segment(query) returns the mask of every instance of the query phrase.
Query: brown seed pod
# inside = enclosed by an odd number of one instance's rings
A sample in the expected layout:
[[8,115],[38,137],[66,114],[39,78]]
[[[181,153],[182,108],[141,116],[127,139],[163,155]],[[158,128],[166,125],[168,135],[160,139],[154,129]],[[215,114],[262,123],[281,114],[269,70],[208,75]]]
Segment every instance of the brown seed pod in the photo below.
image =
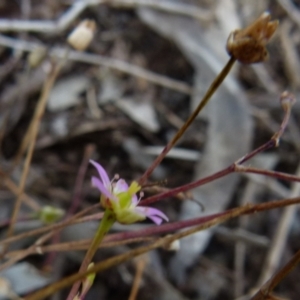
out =
[[226,48],[229,55],[242,63],[247,64],[261,62],[267,59],[268,55],[266,45],[270,39],[274,34],[279,24],[278,20],[270,21],[271,17],[269,13],[265,12],[253,23],[244,29],[239,29],[232,32],[228,38]]

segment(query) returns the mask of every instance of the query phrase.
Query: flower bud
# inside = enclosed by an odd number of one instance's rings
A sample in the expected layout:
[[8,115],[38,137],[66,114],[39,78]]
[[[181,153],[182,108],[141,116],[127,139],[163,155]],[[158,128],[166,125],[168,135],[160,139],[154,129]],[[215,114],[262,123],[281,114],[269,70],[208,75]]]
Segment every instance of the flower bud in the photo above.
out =
[[96,25],[95,21],[86,19],[88,20],[83,20],[70,34],[67,39],[67,42],[75,49],[80,51],[84,51],[90,44],[94,36],[96,29]]
[[46,224],[50,224],[55,222],[62,218],[65,212],[64,211],[64,210],[50,206],[45,206],[38,212],[38,216],[39,220]]

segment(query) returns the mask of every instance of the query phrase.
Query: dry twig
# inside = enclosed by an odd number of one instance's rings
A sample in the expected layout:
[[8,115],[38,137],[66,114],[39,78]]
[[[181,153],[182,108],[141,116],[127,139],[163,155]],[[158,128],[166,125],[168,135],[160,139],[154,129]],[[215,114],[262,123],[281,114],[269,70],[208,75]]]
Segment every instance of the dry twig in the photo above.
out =
[[[289,232],[298,208],[297,206],[292,206],[284,209],[280,219],[277,226],[269,251],[266,256],[266,260],[264,265],[262,268],[262,272],[258,281],[257,286],[259,287],[271,277],[271,276],[277,268],[281,260],[282,255],[285,248]],[[300,186],[298,183],[294,183],[291,191],[289,197],[295,197],[299,195],[300,191]],[[295,176],[300,176],[300,167],[299,165]]]
[[31,133],[31,138],[29,142],[28,151],[26,157],[22,174],[21,179],[19,185],[19,189],[18,194],[14,208],[11,218],[11,222],[8,231],[7,236],[10,237],[12,236],[14,230],[14,226],[19,212],[23,197],[22,197],[25,186],[26,180],[29,170],[35,146],[35,144],[38,132],[41,119],[43,115],[47,100],[50,92],[53,86],[60,69],[60,65],[56,65],[52,69],[46,82],[45,83],[41,96],[38,103],[34,117],[32,122]]
[[147,255],[145,255],[136,260],[136,273],[134,279],[134,280],[130,294],[128,300],[135,300],[137,296],[138,291],[141,281],[144,269],[145,269],[148,260]]
[[280,300],[280,298],[273,296],[272,293],[275,287],[300,263],[300,249],[284,267],[283,267],[267,282],[263,285],[260,289],[250,300]]
[[[169,78],[165,76],[154,73],[145,69],[120,60],[106,57],[98,55],[92,54],[76,51],[68,51],[68,60],[103,66],[132,75],[138,77],[142,78],[157,85],[172,89],[185,94],[192,95],[192,88],[187,84],[183,82]],[[37,48],[42,46],[36,43],[19,40],[0,35],[0,45],[23,51],[32,52]],[[65,57],[66,49],[62,48],[54,48],[50,51],[49,55],[53,57],[63,58]]]
[[36,32],[58,34],[67,29],[70,25],[84,10],[90,6],[94,6],[102,4],[106,4],[119,7],[148,7],[170,13],[182,15],[204,21],[208,21],[212,19],[213,13],[209,10],[202,9],[196,6],[192,5],[176,3],[169,1],[141,0],[80,0],[74,2],[71,6],[58,20],[54,21],[32,20],[14,20],[4,19],[0,20],[0,31],[5,32],[5,31],[26,32]]

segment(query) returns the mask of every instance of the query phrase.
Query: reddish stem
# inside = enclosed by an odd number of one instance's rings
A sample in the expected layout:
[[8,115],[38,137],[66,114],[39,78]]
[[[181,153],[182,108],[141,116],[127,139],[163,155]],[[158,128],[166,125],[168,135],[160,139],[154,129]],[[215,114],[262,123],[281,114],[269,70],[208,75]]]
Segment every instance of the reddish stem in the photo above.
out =
[[235,165],[233,163],[232,165],[214,174],[196,181],[187,184],[170,190],[153,196],[149,197],[139,203],[142,205],[148,205],[152,203],[156,202],[164,198],[170,197],[186,191],[208,183],[231,173],[234,172]]
[[293,181],[300,182],[300,177],[293,175],[281,172],[269,170],[262,169],[251,167],[236,165],[235,173],[236,172],[251,173],[263,175],[280,179],[289,181]]
[[[148,205],[152,203],[156,202],[164,198],[170,197],[186,191],[200,186],[210,182],[234,172],[247,172],[247,167],[242,167],[241,164],[247,161],[257,155],[257,154],[272,148],[279,145],[279,141],[287,126],[291,111],[291,106],[295,100],[293,95],[286,92],[283,92],[281,96],[280,100],[285,113],[282,122],[278,131],[273,135],[271,139],[261,146],[255,149],[246,155],[239,159],[234,163],[222,170],[209,176],[187,184],[153,196],[147,198],[141,201],[141,205]],[[299,178],[295,176],[283,173],[272,171],[264,170],[260,170],[258,174],[262,174],[288,180],[298,181]],[[241,170],[238,170],[239,166]]]
[[[129,239],[133,238],[148,237],[155,235],[162,234],[184,229],[190,227],[198,225],[231,213],[240,208],[238,207],[222,212],[187,220],[184,220],[171,223],[167,223],[159,226],[152,226],[148,228],[140,230],[135,231],[131,231],[107,235],[104,240],[108,242],[109,241],[117,241]],[[260,211],[264,211],[270,209],[278,208],[289,205],[296,204],[300,202],[300,197],[295,197],[297,198],[292,198],[280,200],[272,201],[271,202],[254,205],[249,205],[249,208],[242,215],[249,214]]]

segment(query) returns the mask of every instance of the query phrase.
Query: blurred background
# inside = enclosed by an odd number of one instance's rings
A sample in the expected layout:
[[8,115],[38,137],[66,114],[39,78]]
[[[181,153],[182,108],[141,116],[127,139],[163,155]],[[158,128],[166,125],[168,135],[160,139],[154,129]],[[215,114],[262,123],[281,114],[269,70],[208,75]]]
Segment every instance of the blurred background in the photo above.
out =
[[[25,155],[22,147],[43,89],[53,66],[63,60],[64,64],[50,93],[39,128],[36,144],[25,187],[25,195],[15,227],[14,235],[42,227],[45,221],[39,214],[42,207],[49,206],[61,209],[69,216],[98,202],[100,193],[90,186],[90,176],[96,173],[87,163],[90,158],[100,162],[112,179],[115,173],[129,181],[139,178],[188,117],[218,73],[230,58],[225,49],[227,38],[232,30],[246,26],[267,10],[280,23],[277,33],[268,46],[269,58],[264,64],[244,65],[237,63],[209,104],[150,178],[150,183],[158,183],[161,188],[178,186],[221,170],[251,150],[267,141],[279,127],[283,114],[279,101],[280,94],[286,89],[298,96],[300,89],[300,2],[288,0],[267,1],[233,0],[212,1],[126,0],[109,1],[99,0],[0,0],[0,140],[1,150],[0,231],[2,239],[6,237],[21,177]],[[86,299],[121,299],[200,300],[248,299],[252,290],[260,286],[299,249],[300,218],[296,206],[283,210],[274,210],[241,218],[182,240],[175,251],[158,250],[99,274]],[[299,195],[299,186],[260,176],[231,175],[194,190],[184,199],[166,199],[156,204],[173,221],[214,213],[248,203],[258,203]],[[15,294],[23,296],[78,270],[84,253],[70,248],[66,251],[35,253],[19,259],[0,272],[0,294],[3,299],[17,299]],[[293,113],[279,148],[260,154],[251,161],[252,166],[298,174],[300,142],[299,120],[300,106],[298,101],[293,108]],[[94,20],[96,27],[94,38],[86,51],[74,51],[67,42],[68,35],[84,19]],[[96,220],[64,228],[58,238],[47,241],[46,245],[84,239],[92,237],[98,224]],[[280,284],[276,292],[286,299],[300,299],[299,267]],[[98,261],[130,250],[136,244],[100,249],[93,261]],[[9,252],[27,248],[37,241],[37,235],[13,242],[3,262],[9,260]],[[137,268],[142,262],[143,274],[137,297],[129,298]],[[136,230],[154,225],[147,222],[127,226],[115,225],[112,231]],[[66,299],[66,291],[60,291],[48,299]],[[153,194],[154,189],[148,189],[145,194]]]

